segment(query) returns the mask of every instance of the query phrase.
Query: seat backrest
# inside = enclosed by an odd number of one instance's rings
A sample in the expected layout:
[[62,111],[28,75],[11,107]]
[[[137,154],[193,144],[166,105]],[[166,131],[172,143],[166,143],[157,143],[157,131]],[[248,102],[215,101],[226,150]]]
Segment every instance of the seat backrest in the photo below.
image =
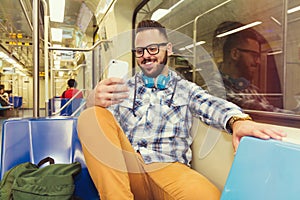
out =
[[221,200],[241,200],[239,199],[248,200],[264,200],[269,199],[276,200],[280,200],[284,199],[293,200],[299,199],[300,183],[299,185],[300,175],[300,145],[274,140],[265,140],[249,137],[243,137],[240,143],[226,182],[222,195]]
[[[84,99],[82,98],[77,98],[73,99],[61,112],[60,115],[63,116],[71,116],[80,106],[84,101]],[[61,98],[61,107],[62,107],[71,99],[66,98]]]
[[22,102],[23,104],[22,97],[20,96],[12,96],[14,97],[9,97],[9,102],[13,103],[14,108],[18,108],[22,107]]
[[192,168],[194,169],[206,177],[216,186],[222,191],[223,189],[234,158],[234,152],[232,146],[232,136],[229,134],[221,130],[205,124],[199,118],[194,118],[192,127],[191,132],[194,138],[192,145]]
[[85,200],[93,200],[100,199],[97,191],[90,177],[87,169],[82,151],[80,142],[77,135],[77,118],[65,117],[60,117],[58,118],[34,118],[10,120],[4,121],[2,131],[1,165],[0,167],[1,179],[6,171],[19,164],[26,162],[31,162],[37,164],[42,159],[49,156],[55,159],[55,163],[69,163],[77,161],[81,163],[82,169],[80,174],[75,178],[75,195]]

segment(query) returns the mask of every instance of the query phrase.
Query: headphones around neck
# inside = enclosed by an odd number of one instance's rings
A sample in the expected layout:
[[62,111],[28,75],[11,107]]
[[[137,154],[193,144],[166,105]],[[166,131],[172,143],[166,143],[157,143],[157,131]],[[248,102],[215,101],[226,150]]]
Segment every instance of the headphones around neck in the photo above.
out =
[[228,75],[221,72],[222,77],[223,75],[223,80],[227,81],[227,83],[229,82],[231,86],[232,86],[236,89],[240,91],[248,88],[250,85],[251,84],[250,81],[243,77],[235,78],[233,78]]
[[251,82],[246,79],[242,77],[236,79],[230,78],[230,80],[233,84],[235,88],[239,90],[243,90],[249,87],[250,83]]
[[165,75],[160,74],[158,77],[154,78],[143,75],[142,76],[143,81],[146,87],[149,88],[153,88],[155,87],[161,90],[165,89],[168,82],[169,82],[170,78],[169,74],[168,76],[163,76]]

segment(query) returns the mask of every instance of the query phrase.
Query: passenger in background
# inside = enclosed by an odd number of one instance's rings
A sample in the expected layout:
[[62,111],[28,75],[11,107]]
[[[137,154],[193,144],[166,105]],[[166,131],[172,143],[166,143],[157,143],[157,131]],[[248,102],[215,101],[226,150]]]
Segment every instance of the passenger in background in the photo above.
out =
[[[69,79],[68,82],[67,81],[68,86],[67,90],[64,91],[61,97],[62,98],[71,98],[75,95],[77,94],[76,98],[83,98],[83,96],[82,91],[81,93],[77,88],[76,90],[77,83],[75,79]],[[76,93],[78,93],[79,91],[79,94]]]
[[[259,93],[259,88],[252,83],[255,73],[259,73],[259,69],[261,60],[261,54],[260,41],[256,31],[250,28],[249,28],[242,31],[229,35],[223,44],[223,62],[218,63],[219,71],[214,73],[213,76],[212,81],[208,83],[209,87],[208,88],[209,92],[222,98],[226,98],[227,100],[236,104],[244,109],[258,110],[278,112],[293,113],[292,111],[286,110],[276,107],[269,102],[265,96]],[[236,22],[224,22],[219,26],[214,35],[214,40],[219,40],[215,36],[220,33],[227,31],[226,28],[231,27],[230,30],[242,26],[243,24]],[[214,46],[214,56],[217,50]]]
[[4,88],[5,88],[4,85],[1,84],[0,87],[0,102],[1,106],[9,106],[12,104],[9,102],[9,98],[7,93],[5,93]]
[[182,78],[169,68],[167,64],[168,55],[172,54],[172,44],[169,42],[165,27],[153,20],[144,20],[139,23],[136,32],[134,53],[137,63],[141,70],[125,82],[123,79],[113,77],[100,81],[88,98],[88,106],[94,106],[82,112],[78,119],[78,132],[89,172],[99,192],[101,199],[106,200],[134,200],[176,200],[183,199],[194,200],[198,199],[215,200],[220,199],[220,191],[204,176],[190,168],[192,155],[190,146],[194,139],[190,133],[193,117],[198,117],[204,122],[215,127],[223,129],[233,134],[232,140],[235,151],[242,136],[253,136],[265,139],[273,138],[279,140],[286,135],[272,126],[255,122],[237,106],[223,99],[210,95],[199,86]]

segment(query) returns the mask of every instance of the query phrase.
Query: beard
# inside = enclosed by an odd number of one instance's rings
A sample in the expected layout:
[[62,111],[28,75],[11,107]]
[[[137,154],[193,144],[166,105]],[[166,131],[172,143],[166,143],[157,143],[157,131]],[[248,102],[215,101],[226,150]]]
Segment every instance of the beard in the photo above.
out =
[[[144,74],[149,77],[154,78],[155,78],[161,74],[163,70],[166,65],[168,60],[168,55],[166,50],[165,55],[163,59],[160,63],[157,64],[157,70],[152,74],[146,73],[148,72],[144,69],[138,64],[138,65],[143,73]],[[152,59],[145,59],[140,63],[144,64],[148,62],[148,61],[152,61]]]
[[247,63],[246,64],[243,60],[239,60],[236,64],[237,67],[239,67],[239,72],[240,70],[239,76],[244,78],[250,81],[252,80],[252,75],[251,70],[252,66],[248,66]]

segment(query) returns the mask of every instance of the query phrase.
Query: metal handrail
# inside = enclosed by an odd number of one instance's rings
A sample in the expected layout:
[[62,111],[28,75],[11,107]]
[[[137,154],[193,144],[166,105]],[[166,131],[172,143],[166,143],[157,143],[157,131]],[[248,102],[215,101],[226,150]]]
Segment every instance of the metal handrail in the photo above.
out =
[[62,47],[48,47],[49,50],[53,50],[68,51],[78,51],[87,52],[91,51],[96,48],[96,47],[102,43],[110,43],[113,41],[109,40],[98,40],[94,45],[88,48],[78,48]]
[[76,116],[76,115],[82,108],[86,106],[86,101],[82,103],[71,115],[72,116]]
[[200,18],[222,6],[230,2],[232,0],[228,0],[224,2],[219,4],[216,6],[195,17],[193,27],[193,52],[194,50],[193,59],[193,70],[192,79],[194,83],[196,79],[196,72],[195,74],[196,70],[195,72],[196,66],[196,56],[197,52],[196,54],[197,32],[197,23]]

